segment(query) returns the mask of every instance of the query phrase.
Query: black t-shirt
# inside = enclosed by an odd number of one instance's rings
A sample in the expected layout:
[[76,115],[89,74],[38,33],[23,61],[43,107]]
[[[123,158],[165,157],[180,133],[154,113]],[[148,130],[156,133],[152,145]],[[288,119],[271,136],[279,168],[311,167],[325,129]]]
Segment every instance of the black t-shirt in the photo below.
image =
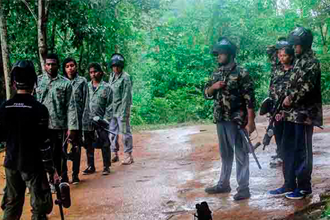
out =
[[32,95],[26,94],[17,94],[12,98],[0,106],[0,137],[1,141],[6,141],[6,155],[4,165],[6,168],[28,172],[32,172],[37,171],[43,168],[40,149],[47,138],[48,132],[49,113],[46,107],[35,99]]

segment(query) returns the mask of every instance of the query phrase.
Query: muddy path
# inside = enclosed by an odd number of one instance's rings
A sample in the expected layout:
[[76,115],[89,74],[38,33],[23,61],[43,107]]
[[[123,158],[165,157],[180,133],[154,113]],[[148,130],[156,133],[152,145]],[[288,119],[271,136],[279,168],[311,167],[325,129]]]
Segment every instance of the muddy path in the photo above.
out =
[[[262,167],[260,171],[250,155],[250,186],[252,197],[248,200],[237,202],[232,198],[236,191],[236,169],[234,164],[231,181],[232,193],[220,195],[208,195],[204,192],[204,188],[217,182],[219,176],[221,163],[218,148],[215,125],[201,125],[154,131],[148,131],[134,134],[134,151],[135,163],[130,166],[123,166],[117,163],[113,164],[110,176],[101,176],[102,166],[101,153],[97,149],[96,158],[96,166],[98,173],[81,177],[81,183],[77,185],[71,185],[72,205],[70,209],[65,210],[66,219],[79,220],[129,220],[152,220],[156,219],[177,220],[191,220],[195,209],[195,204],[204,201],[208,202],[213,213],[213,219],[226,219],[231,220],[240,219],[249,220],[276,219],[287,216],[311,204],[319,201],[319,194],[330,187],[330,135],[328,125],[323,131],[316,129],[314,141],[313,197],[304,200],[296,201],[288,200],[282,197],[273,197],[267,194],[269,190],[279,187],[283,182],[281,168],[273,169],[269,167],[270,156],[274,154],[275,148],[273,143],[264,152],[260,146],[256,152]],[[257,124],[259,135],[252,135],[255,143],[263,136],[266,123],[260,120]],[[24,209],[23,220],[30,220],[30,212],[29,201],[26,200]],[[50,220],[60,220],[58,208],[54,207],[53,211],[49,216]],[[3,188],[4,182],[3,167],[0,167],[0,187]],[[83,161],[80,169],[86,168],[85,155],[85,150],[82,154]],[[0,160],[3,163],[3,153]],[[25,199],[30,199],[28,194]]]

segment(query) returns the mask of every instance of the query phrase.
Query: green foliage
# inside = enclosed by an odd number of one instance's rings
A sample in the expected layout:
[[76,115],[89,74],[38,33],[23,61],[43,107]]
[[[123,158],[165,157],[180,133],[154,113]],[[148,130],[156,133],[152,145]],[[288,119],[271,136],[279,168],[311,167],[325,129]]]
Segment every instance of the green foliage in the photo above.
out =
[[[258,105],[268,94],[270,66],[265,55],[266,47],[275,43],[278,37],[285,36],[297,25],[302,25],[313,30],[314,36],[314,48],[321,62],[322,70],[322,87],[324,103],[330,103],[330,63],[328,53],[330,19],[326,2],[319,0],[295,0],[291,1],[257,0],[96,0],[71,0],[69,1],[51,1],[47,30],[47,42],[49,51],[58,53],[62,59],[71,56],[78,61],[80,74],[87,76],[87,65],[91,62],[100,62],[108,74],[107,63],[112,53],[117,52],[123,53],[128,64],[125,69],[132,77],[134,89],[132,112],[132,125],[185,122],[208,119],[212,119],[212,101],[205,100],[202,93],[204,85],[216,67],[216,61],[210,53],[212,46],[220,36],[228,36],[239,48],[237,58],[238,63],[249,71],[255,85],[256,97]],[[37,26],[36,20],[38,8],[38,0],[27,0],[30,9],[20,0],[5,1],[5,8],[7,15],[9,42],[12,62],[18,59],[29,58],[38,63]]]

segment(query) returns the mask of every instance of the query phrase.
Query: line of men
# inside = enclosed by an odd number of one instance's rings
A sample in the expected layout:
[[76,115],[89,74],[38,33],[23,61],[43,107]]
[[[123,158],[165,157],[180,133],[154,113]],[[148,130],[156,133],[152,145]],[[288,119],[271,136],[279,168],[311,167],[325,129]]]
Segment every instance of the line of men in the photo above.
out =
[[[319,63],[312,49],[313,36],[311,31],[303,27],[297,27],[285,38],[280,39],[276,46],[268,48],[267,52],[270,58],[272,66],[271,70],[270,99],[273,107],[279,100],[283,100],[280,110],[276,116],[275,131],[275,137],[279,155],[283,160],[283,170],[284,182],[281,187],[269,191],[269,195],[283,195],[290,200],[302,199],[312,194],[311,176],[313,167],[312,144],[313,126],[322,126],[321,72]],[[255,97],[253,81],[246,70],[240,67],[235,61],[237,47],[227,37],[221,37],[213,48],[213,54],[217,56],[219,67],[213,74],[211,80],[205,85],[204,94],[205,99],[214,100],[214,120],[217,126],[217,131],[219,142],[219,147],[222,164],[220,178],[217,185],[205,188],[207,194],[226,193],[231,192],[230,179],[234,155],[236,160],[236,177],[238,185],[237,192],[233,197],[236,201],[250,198],[249,179],[249,158],[248,153],[243,147],[242,137],[238,133],[238,129],[245,128],[250,135],[255,129],[254,117]]]
[[[89,174],[95,173],[94,150],[101,147],[103,162],[103,175],[109,175],[111,163],[119,161],[119,150],[118,137],[121,132],[125,156],[122,165],[129,165],[134,162],[132,154],[133,148],[133,143],[130,125],[130,112],[132,101],[132,83],[129,75],[123,71],[125,64],[125,58],[120,54],[116,53],[111,56],[110,65],[112,72],[109,79],[109,83],[102,81],[104,73],[99,63],[91,63],[88,68],[91,81],[89,82],[77,72],[77,62],[72,58],[65,59],[63,63],[63,76],[59,74],[60,62],[57,54],[48,54],[45,59],[44,73],[37,77],[33,63],[27,60],[17,61],[13,67],[11,73],[12,84],[16,91],[14,97],[3,104],[0,108],[0,141],[6,141],[6,154],[4,163],[6,176],[6,183],[1,207],[4,211],[3,220],[21,219],[26,189],[27,186],[31,195],[32,220],[45,220],[53,207],[51,192],[47,177],[47,173],[52,186],[61,182],[69,182],[67,160],[73,160],[71,183],[76,184],[80,182],[79,175],[82,145],[86,148],[87,160],[88,167],[82,173]],[[109,121],[109,128],[101,129],[92,125],[92,120],[96,116]],[[111,151],[114,153],[111,161]]]

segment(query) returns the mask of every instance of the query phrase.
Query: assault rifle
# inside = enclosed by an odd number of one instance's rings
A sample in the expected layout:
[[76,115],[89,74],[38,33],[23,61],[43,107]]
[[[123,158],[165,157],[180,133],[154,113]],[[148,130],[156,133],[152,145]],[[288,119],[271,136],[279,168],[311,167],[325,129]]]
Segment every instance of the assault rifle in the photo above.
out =
[[279,114],[280,111],[282,107],[283,102],[285,98],[284,94],[283,96],[281,96],[275,105],[275,107],[272,115],[271,116],[269,124],[266,130],[266,132],[263,139],[263,150],[265,150],[265,147],[269,145],[271,140],[274,135],[274,127],[275,127],[274,123],[276,119],[276,115]]
[[244,128],[241,128],[240,125],[238,130],[241,135],[241,136],[243,140],[243,146],[245,146],[246,150],[253,155],[253,157],[257,164],[259,168],[259,169],[263,169],[262,168],[259,162],[257,156],[256,158],[255,150],[257,147],[261,145],[261,144],[259,141],[254,147],[251,142],[251,141],[247,132]]
[[111,134],[116,135],[118,135],[109,130],[109,124],[110,124],[106,119],[102,119],[102,118],[98,116],[94,116],[92,122],[92,123],[96,128],[100,128],[100,129],[105,131]]

